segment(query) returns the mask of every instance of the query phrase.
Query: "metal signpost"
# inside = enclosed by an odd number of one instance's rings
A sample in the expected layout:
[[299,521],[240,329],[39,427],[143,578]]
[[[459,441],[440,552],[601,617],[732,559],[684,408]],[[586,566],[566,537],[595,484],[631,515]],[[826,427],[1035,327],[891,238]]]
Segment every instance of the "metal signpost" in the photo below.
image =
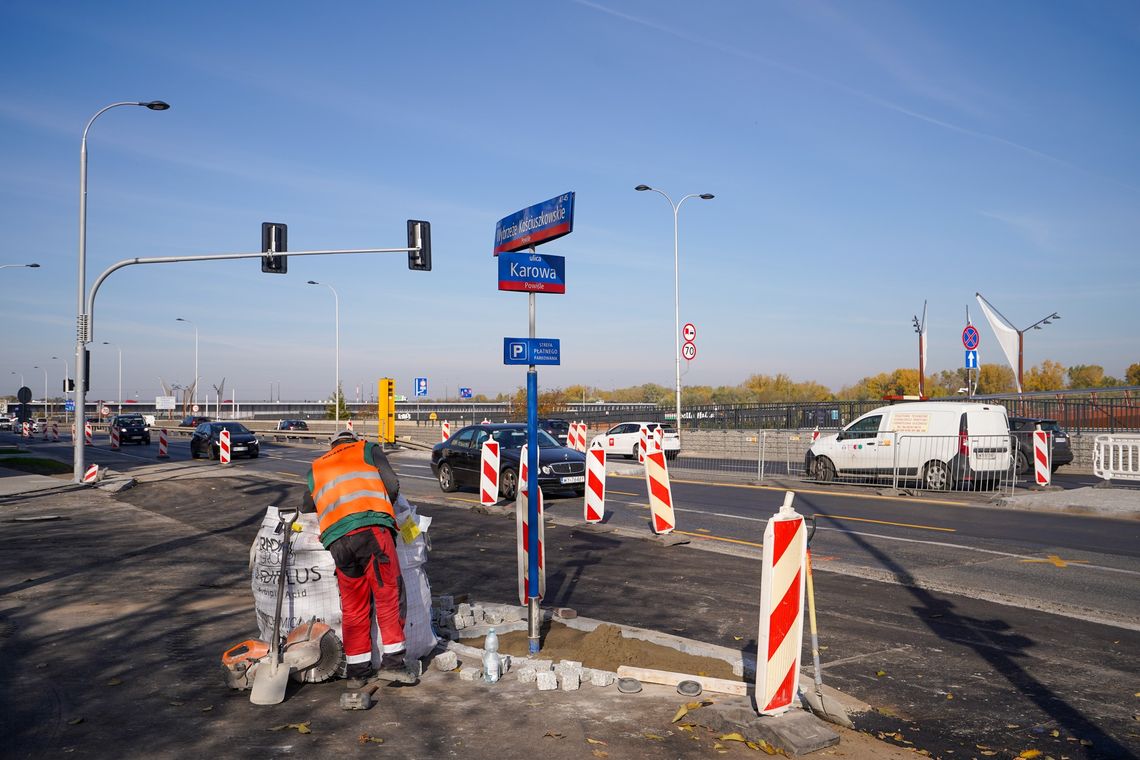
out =
[[[499,290],[528,293],[529,339],[504,338],[504,364],[527,364],[527,441],[531,444],[527,448],[527,535],[524,543],[529,548],[527,570],[528,628],[529,652],[533,655],[539,652],[541,618],[539,604],[541,596],[540,584],[539,505],[540,501],[538,481],[539,453],[537,426],[538,389],[536,364],[558,364],[560,360],[560,342],[556,339],[536,339],[536,293],[565,293],[564,257],[536,254],[535,246],[570,233],[573,227],[574,192],[570,192],[505,217],[496,224],[494,254],[499,258],[498,273]],[[530,249],[526,254],[513,254],[524,248]]]
[[972,374],[974,370],[980,371],[977,349],[980,343],[980,334],[976,327],[969,322],[969,315],[967,310],[967,324],[962,333],[962,341],[965,351],[964,363],[967,374],[966,380],[967,398],[972,398],[973,392]]

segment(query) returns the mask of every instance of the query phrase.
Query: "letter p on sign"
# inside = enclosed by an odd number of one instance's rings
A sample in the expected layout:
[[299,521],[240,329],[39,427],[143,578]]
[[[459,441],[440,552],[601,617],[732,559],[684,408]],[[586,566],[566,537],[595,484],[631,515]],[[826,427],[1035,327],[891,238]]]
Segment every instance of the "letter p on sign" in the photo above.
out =
[[520,341],[511,342],[509,347],[511,358],[514,360],[523,360],[527,359],[528,351],[527,343]]

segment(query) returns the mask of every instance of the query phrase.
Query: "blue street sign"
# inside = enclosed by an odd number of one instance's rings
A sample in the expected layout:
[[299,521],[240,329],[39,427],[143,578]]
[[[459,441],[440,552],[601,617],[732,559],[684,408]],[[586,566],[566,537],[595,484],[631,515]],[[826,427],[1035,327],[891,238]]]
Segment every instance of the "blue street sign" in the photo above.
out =
[[469,387],[459,387],[459,395],[460,399],[471,399],[473,396],[472,389]]
[[419,398],[428,396],[428,377],[416,377],[414,381],[415,397]]
[[74,400],[68,399],[65,403],[65,410],[68,412],[73,412],[75,408],[75,404]]
[[560,294],[565,293],[565,257],[536,253],[523,252],[519,253],[503,253],[498,260],[498,289],[503,291],[536,292]]
[[980,341],[980,335],[976,327],[971,324],[964,329],[962,335],[962,340],[964,348],[968,350],[973,350],[978,348]]
[[504,338],[504,365],[560,365],[560,339],[544,338]]
[[521,210],[502,219],[497,223],[495,233],[494,256],[507,252],[511,252],[545,243],[572,232],[573,224],[574,192],[570,192]]
[[965,369],[978,369],[978,354],[977,350],[965,350]]

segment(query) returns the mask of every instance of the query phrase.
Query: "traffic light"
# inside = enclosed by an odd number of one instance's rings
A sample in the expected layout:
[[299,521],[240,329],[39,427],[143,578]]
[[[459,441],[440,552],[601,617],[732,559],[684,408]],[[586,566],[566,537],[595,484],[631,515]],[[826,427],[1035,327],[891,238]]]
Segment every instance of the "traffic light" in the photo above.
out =
[[410,270],[431,271],[431,250],[430,223],[426,221],[407,220],[407,232],[408,248],[417,250],[410,250],[408,254],[408,266]]
[[267,254],[261,258],[261,271],[265,273],[287,273],[287,257],[283,253],[287,251],[287,225],[278,223],[262,223],[262,251]]

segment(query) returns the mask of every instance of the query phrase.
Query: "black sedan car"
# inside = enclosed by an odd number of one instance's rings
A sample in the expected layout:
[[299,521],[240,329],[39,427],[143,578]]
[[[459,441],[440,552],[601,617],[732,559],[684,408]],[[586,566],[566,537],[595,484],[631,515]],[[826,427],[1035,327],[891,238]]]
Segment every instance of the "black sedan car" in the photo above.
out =
[[193,459],[205,454],[212,459],[219,459],[220,434],[222,430],[229,430],[231,457],[244,456],[255,458],[259,456],[259,442],[255,434],[239,422],[204,422],[196,428],[190,440],[190,452]]
[[149,428],[143,415],[138,413],[132,413],[113,416],[109,422],[109,427],[118,431],[120,443],[136,442],[140,445],[148,445],[152,442]]
[[[479,487],[482,444],[489,439],[500,442],[500,465],[499,492],[502,498],[510,500],[515,498],[518,488],[520,455],[527,438],[526,425],[517,423],[472,425],[461,429],[446,441],[435,445],[432,452],[431,467],[443,491],[452,492],[463,486]],[[567,490],[582,495],[585,491],[585,475],[586,459],[583,453],[562,446],[546,432],[538,429],[539,453],[538,484],[545,491]]]

